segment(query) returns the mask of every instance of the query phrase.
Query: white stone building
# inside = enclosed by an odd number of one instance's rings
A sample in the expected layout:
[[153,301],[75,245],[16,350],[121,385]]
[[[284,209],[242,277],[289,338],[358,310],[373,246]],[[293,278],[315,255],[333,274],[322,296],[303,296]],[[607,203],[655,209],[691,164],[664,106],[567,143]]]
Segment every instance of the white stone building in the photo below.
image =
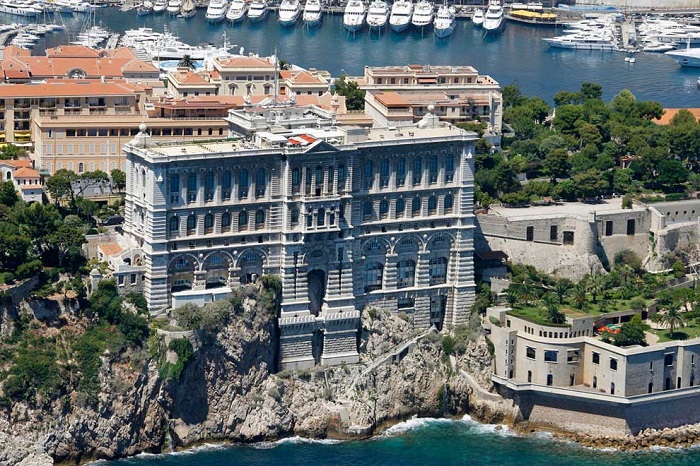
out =
[[338,128],[332,125],[332,114],[315,107],[298,107],[289,102],[283,106],[230,111],[230,139],[207,143],[159,144],[152,142],[146,128],[125,148],[127,160],[127,190],[124,232],[139,250],[145,273],[144,293],[152,313],[189,301],[200,303],[216,299],[240,284],[256,280],[261,274],[274,274],[282,279],[280,357],[281,367],[307,367],[315,363],[330,364],[358,361],[357,338],[360,311],[366,304],[410,314],[419,327],[451,325],[465,321],[474,298],[473,259],[473,160],[471,155],[476,137],[429,115],[416,125],[388,129]]

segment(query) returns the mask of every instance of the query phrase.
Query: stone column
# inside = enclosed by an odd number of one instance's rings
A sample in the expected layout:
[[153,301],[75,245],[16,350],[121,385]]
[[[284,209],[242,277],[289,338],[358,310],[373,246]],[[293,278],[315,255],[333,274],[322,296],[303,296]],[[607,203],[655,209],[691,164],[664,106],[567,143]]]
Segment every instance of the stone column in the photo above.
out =
[[204,290],[206,287],[206,276],[207,270],[195,270],[194,275],[194,280],[192,288],[194,290]]

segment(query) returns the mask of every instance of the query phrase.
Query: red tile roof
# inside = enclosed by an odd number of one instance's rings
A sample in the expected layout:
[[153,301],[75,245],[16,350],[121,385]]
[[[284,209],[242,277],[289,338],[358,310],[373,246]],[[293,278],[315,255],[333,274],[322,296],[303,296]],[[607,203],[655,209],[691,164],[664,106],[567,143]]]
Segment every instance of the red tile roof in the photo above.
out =
[[38,171],[32,168],[26,167],[21,167],[13,172],[13,174],[12,174],[14,178],[37,178],[40,176]]

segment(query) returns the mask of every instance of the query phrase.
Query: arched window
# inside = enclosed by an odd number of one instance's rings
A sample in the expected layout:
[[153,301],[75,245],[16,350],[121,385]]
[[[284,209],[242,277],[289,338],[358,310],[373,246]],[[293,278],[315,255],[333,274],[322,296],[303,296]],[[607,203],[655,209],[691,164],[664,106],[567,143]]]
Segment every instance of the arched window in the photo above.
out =
[[175,216],[171,218],[169,224],[169,229],[171,232],[175,232],[179,231],[179,227],[180,223],[179,217]]
[[187,219],[187,234],[192,234],[196,228],[197,220],[197,219],[195,215],[189,215]]
[[403,217],[405,210],[405,202],[403,198],[399,198],[396,202],[396,217],[398,218]]
[[325,210],[324,208],[320,208],[317,213],[317,226],[324,226],[325,224]]
[[412,212],[413,216],[420,215],[421,205],[421,200],[419,197],[415,197],[412,202]]
[[444,209],[445,213],[451,213],[453,208],[454,199],[452,195],[451,194],[447,194],[444,199]]
[[256,226],[260,226],[264,224],[265,222],[265,212],[261,209],[260,209],[256,211],[255,220]]
[[300,214],[299,209],[294,208],[294,209],[291,210],[291,222],[293,226],[299,223],[299,216]]
[[243,211],[239,213],[238,222],[239,230],[246,230],[248,226],[248,215],[246,211]]
[[78,172],[81,173],[84,171],[84,165],[82,162],[78,164]]
[[363,216],[366,217],[371,217],[373,209],[372,202],[368,201],[363,204]]
[[256,177],[256,197],[262,197],[265,195],[266,187],[266,176],[265,169],[261,167],[257,170]]
[[389,160],[387,159],[382,159],[381,164],[380,172],[382,177],[388,177],[390,172],[389,167]]
[[380,202],[379,209],[380,217],[382,218],[386,218],[388,214],[389,208],[389,204],[387,200],[383,200]]
[[8,171],[6,174],[6,180],[11,180],[12,176],[12,172]]
[[329,167],[328,172],[328,192],[332,192],[333,190],[334,176],[334,169],[333,167]]
[[420,184],[422,181],[422,161],[420,157],[416,157],[413,162],[413,184]]
[[248,196],[249,181],[248,177],[248,173],[247,169],[242,169],[239,174],[239,198],[247,198]]
[[410,287],[414,286],[415,270],[415,261],[408,259],[398,261],[397,266],[397,288],[403,288]]
[[[145,189],[146,183],[146,173],[145,169],[142,169],[141,172],[141,181],[142,187],[144,187]],[[83,173],[83,167],[84,167],[83,163],[79,163],[78,168],[79,168],[79,172]]]
[[376,262],[365,265],[365,292],[368,292],[380,289],[382,288],[383,266],[381,263]]
[[222,230],[227,231],[230,229],[231,225],[231,217],[230,213],[226,212],[222,214],[221,221]]
[[430,285],[446,284],[447,279],[447,265],[448,263],[447,258],[444,257],[432,258],[429,263],[430,275]]
[[428,213],[430,214],[434,214],[437,209],[437,199],[435,196],[431,196],[428,200]]
[[214,223],[214,219],[212,214],[206,214],[204,218],[204,225],[205,233],[210,233],[213,228]]
[[313,227],[313,216],[312,212],[308,212],[307,216],[307,227],[309,227],[309,228]]

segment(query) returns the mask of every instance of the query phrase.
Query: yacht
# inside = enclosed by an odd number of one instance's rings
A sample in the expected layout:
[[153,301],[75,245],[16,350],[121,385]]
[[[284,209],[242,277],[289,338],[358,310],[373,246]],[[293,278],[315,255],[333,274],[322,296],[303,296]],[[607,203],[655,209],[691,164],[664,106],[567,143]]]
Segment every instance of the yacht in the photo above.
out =
[[413,10],[413,4],[408,0],[398,0],[393,3],[389,20],[390,27],[395,32],[401,32],[405,30],[409,27]]
[[483,28],[488,32],[497,32],[502,28],[504,19],[504,14],[502,6],[499,0],[491,0],[491,1],[484,17]]
[[366,9],[364,3],[360,0],[349,0],[346,6],[343,18],[343,25],[345,29],[351,32],[354,32],[364,27],[366,15]]
[[291,26],[295,24],[301,13],[301,6],[298,0],[283,0],[279,7],[278,14],[278,18],[280,25],[285,26]]
[[165,0],[156,0],[153,4],[153,12],[157,14],[166,11],[167,7],[167,1]]
[[179,17],[186,18],[186,19],[194,17],[196,13],[196,7],[193,1],[194,0],[185,0],[181,8],[181,11]]
[[482,9],[478,8],[474,10],[472,18],[472,22],[474,26],[479,27],[483,26],[484,18],[484,12]]
[[70,2],[69,3],[74,13],[87,13],[92,9],[92,5],[89,2],[81,0],[70,0]]
[[24,6],[20,6],[9,0],[4,1],[0,2],[0,13],[11,14],[11,15],[22,16],[32,18],[37,16],[41,13],[39,10],[29,7]]
[[207,8],[205,16],[206,20],[211,23],[218,23],[225,19],[229,6],[227,0],[211,0]]
[[322,17],[322,12],[320,0],[307,0],[303,10],[302,18],[304,23],[308,27],[314,27],[320,25]]
[[692,48],[688,47],[688,48],[681,50],[677,50],[669,51],[665,52],[665,54],[675,59],[681,66],[686,67],[700,67],[700,48]]
[[428,27],[432,24],[433,20],[433,4],[425,0],[420,0],[415,6],[411,21],[412,25],[422,30],[423,28]]
[[169,14],[174,15],[175,15],[179,14],[182,6],[182,0],[169,0],[167,6],[166,10]]
[[244,0],[233,0],[230,5],[230,6],[226,15],[226,19],[233,24],[243,20],[245,16],[248,9],[248,3]]
[[154,9],[154,5],[149,0],[145,0],[142,4],[137,7],[137,16],[144,16],[153,13]]
[[578,33],[566,34],[551,38],[542,38],[548,43],[550,47],[557,48],[581,50],[591,50],[612,51],[617,50],[615,38],[609,34]]
[[251,22],[258,22],[262,21],[266,18],[268,10],[266,0],[253,0],[250,5],[248,12],[248,17]]
[[374,28],[379,29],[383,28],[387,24],[389,17],[390,11],[388,6],[386,2],[382,0],[375,0],[369,5],[366,21],[370,29]]
[[437,38],[444,38],[450,36],[454,31],[456,23],[455,11],[453,7],[448,7],[446,3],[439,7],[434,22],[434,33]]

